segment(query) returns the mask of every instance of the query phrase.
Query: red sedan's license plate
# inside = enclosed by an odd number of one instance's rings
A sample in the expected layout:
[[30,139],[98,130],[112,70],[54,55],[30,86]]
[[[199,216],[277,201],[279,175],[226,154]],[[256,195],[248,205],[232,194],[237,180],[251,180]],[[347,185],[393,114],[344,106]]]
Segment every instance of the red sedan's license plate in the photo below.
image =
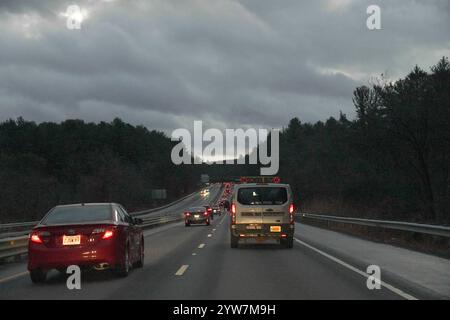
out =
[[63,245],[79,245],[81,241],[81,237],[80,235],[70,236],[65,236],[64,234],[63,239]]
[[270,226],[270,232],[281,232],[281,226]]

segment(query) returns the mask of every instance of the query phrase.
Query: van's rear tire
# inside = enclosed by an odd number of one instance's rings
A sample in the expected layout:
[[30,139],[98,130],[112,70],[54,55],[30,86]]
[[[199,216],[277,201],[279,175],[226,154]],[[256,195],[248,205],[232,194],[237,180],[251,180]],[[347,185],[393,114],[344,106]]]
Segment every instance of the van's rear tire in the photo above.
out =
[[234,236],[231,234],[230,244],[231,248],[237,248],[238,246],[239,238],[235,236]]
[[280,244],[284,247],[290,249],[294,248],[293,247],[293,237],[288,237],[290,238],[282,239],[280,240]]

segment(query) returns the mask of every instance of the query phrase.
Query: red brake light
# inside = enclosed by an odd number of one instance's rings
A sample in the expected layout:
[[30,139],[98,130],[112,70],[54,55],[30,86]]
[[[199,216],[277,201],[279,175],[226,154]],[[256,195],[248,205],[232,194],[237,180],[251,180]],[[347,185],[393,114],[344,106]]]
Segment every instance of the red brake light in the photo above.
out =
[[280,183],[281,181],[280,177],[276,176],[278,177],[274,177],[272,180],[273,183]]
[[43,242],[37,233],[32,233],[34,234],[31,234],[30,238],[31,242],[36,243],[43,243]]
[[295,210],[294,205],[295,204],[290,204],[289,209],[289,213],[294,213],[294,208]]
[[231,205],[231,222],[233,225],[236,224],[236,206],[233,202]]
[[191,215],[190,212],[185,212],[186,217],[187,216],[190,216]]
[[291,203],[289,207],[289,212],[290,224],[294,224],[295,223],[294,218],[294,216],[295,212],[294,214],[295,209],[294,204]]
[[208,214],[208,210],[204,212],[204,215],[207,216]]
[[102,238],[103,239],[108,239],[112,237],[113,237],[114,233],[113,230],[106,230],[103,235]]

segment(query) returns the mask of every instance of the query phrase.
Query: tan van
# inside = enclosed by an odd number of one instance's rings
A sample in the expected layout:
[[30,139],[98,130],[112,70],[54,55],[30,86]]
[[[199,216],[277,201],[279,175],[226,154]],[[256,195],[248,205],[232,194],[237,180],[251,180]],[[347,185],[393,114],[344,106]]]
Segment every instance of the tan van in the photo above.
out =
[[235,186],[231,200],[230,208],[231,218],[230,232],[231,240],[231,248],[236,248],[240,240],[251,238],[259,240],[275,239],[279,241],[281,245],[289,248],[293,248],[294,222],[294,210],[293,196],[289,184],[273,183],[243,183]]

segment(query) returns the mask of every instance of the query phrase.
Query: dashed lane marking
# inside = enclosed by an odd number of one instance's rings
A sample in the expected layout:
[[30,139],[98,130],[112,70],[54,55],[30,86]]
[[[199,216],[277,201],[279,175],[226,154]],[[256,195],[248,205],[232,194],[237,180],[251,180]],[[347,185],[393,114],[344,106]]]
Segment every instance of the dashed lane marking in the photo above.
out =
[[177,276],[181,276],[185,273],[189,266],[190,265],[182,265],[175,274]]

